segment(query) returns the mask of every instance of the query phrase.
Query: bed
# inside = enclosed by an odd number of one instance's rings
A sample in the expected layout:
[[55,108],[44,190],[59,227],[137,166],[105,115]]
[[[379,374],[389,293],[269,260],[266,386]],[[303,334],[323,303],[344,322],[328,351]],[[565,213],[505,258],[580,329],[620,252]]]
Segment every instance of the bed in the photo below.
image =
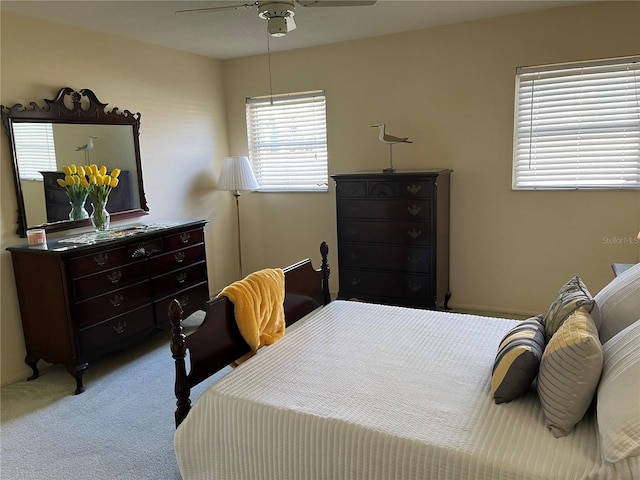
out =
[[[176,413],[175,452],[183,479],[294,479],[640,479],[640,321],[608,327],[598,389],[593,394],[598,406],[592,405],[571,431],[556,438],[548,426],[546,406],[536,390],[536,381],[514,400],[497,404],[490,387],[499,348],[515,327],[526,323],[522,321],[337,300],[329,303],[327,246],[322,244],[322,267],[316,271],[307,260],[285,269],[285,313],[288,329],[283,338],[265,348],[206,389],[191,408],[189,389],[250,350],[235,326],[233,304],[224,297],[210,300],[204,322],[192,335],[183,335],[179,305],[173,305],[171,315],[174,334],[171,347],[176,363]],[[609,315],[640,318],[635,297],[640,297],[640,266],[621,281],[619,277],[589,304],[601,327]],[[185,363],[188,356],[191,370],[187,373]]]

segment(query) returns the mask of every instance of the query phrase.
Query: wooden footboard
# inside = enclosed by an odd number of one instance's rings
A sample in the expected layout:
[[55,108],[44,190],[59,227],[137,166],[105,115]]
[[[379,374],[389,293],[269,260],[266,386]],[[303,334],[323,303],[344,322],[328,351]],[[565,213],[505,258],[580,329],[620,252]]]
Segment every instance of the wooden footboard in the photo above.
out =
[[[246,354],[251,350],[241,335],[235,320],[233,303],[225,297],[211,299],[207,302],[205,319],[199,327],[188,335],[184,335],[182,325],[183,311],[179,301],[174,298],[169,307],[169,315],[172,331],[171,350],[176,369],[175,394],[177,399],[175,416],[176,428],[186,417],[191,407],[190,393],[191,388]],[[323,263],[318,271],[313,268],[309,258],[283,269],[285,276],[285,320],[288,327],[314,309],[330,302],[330,297],[328,284],[329,268],[327,261],[328,245],[323,241],[320,248]],[[190,370],[187,374],[185,358],[189,352]]]

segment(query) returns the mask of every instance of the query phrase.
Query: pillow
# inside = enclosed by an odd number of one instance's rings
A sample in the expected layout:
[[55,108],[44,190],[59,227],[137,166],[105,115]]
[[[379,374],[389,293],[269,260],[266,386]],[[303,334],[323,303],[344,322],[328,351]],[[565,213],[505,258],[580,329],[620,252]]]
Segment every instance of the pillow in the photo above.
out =
[[589,313],[592,310],[595,302],[585,285],[579,277],[575,276],[562,286],[543,319],[543,323],[545,327],[545,336],[547,343],[570,314],[580,307],[584,307]]
[[603,353],[596,326],[586,309],[580,308],[568,317],[553,336],[543,352],[537,383],[538,392],[547,425],[556,438],[568,435],[584,415],[592,401],[601,375],[603,363]]
[[530,387],[537,374],[545,344],[544,337],[544,326],[540,323],[542,315],[525,320],[510,330],[504,337],[499,346],[493,368],[491,380],[491,392],[496,404],[509,402],[525,394]]
[[601,342],[605,343],[619,332],[636,321],[640,310],[640,262],[624,272],[615,278],[594,297],[596,305],[593,312],[594,316],[599,314],[601,325],[599,329]]
[[597,394],[597,422],[605,459],[610,462],[615,462],[633,456],[640,456],[640,319],[617,334],[603,346],[604,362],[602,376]]

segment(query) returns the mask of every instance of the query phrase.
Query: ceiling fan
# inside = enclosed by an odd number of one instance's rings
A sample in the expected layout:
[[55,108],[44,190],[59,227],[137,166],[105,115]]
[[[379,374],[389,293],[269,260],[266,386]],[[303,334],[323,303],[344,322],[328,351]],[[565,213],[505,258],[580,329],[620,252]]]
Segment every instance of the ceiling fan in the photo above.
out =
[[256,8],[260,18],[267,20],[268,33],[272,36],[277,37],[281,37],[294,30],[296,27],[294,20],[295,10],[295,4],[305,7],[330,7],[353,6],[366,6],[375,4],[377,0],[265,0],[259,0],[254,2],[232,5],[175,11],[176,14],[194,13],[211,12],[234,9],[241,9]]

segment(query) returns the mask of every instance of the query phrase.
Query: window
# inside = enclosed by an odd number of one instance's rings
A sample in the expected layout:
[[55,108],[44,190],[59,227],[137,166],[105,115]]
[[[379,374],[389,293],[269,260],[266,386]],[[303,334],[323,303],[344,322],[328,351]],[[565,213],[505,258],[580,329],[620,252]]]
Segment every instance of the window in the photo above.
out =
[[20,158],[19,174],[20,180],[43,180],[43,176],[38,172],[43,171],[55,171],[57,170],[52,123],[27,123],[17,122],[13,124],[13,131],[16,156]]
[[296,94],[250,98],[246,99],[246,110],[249,154],[259,186],[258,191],[328,191],[328,183],[326,116],[325,94],[321,90]]
[[640,56],[616,59],[537,67],[517,68],[516,83],[513,182],[513,189],[579,189],[583,188],[640,189]]

